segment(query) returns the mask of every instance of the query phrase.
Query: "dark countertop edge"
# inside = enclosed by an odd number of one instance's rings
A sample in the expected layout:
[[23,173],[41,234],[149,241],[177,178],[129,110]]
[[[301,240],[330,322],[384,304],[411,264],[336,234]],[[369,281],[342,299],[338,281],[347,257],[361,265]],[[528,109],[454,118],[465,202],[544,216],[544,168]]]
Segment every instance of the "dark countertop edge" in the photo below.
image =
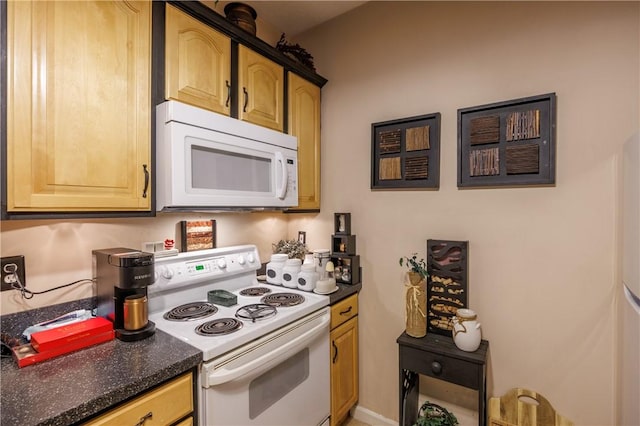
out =
[[362,283],[352,284],[347,284],[337,283],[339,290],[336,292],[329,295],[330,299],[329,305],[333,305],[346,298],[352,295],[361,291],[362,287]]

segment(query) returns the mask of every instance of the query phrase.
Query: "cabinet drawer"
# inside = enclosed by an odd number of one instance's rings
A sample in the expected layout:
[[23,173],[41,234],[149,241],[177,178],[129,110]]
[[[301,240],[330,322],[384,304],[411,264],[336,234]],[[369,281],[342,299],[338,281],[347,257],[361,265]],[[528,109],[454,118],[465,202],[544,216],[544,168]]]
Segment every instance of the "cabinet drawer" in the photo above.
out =
[[358,303],[357,294],[355,294],[337,303],[331,307],[331,330],[348,320],[352,318],[358,314]]
[[400,347],[400,358],[402,361],[401,368],[417,372],[421,374],[446,381],[477,390],[481,385],[482,365],[458,359],[440,355],[436,353],[426,351],[408,347]]
[[171,424],[193,411],[193,395],[192,374],[189,373],[171,381],[166,384],[117,407],[89,422],[85,425],[111,425],[116,426],[137,424],[146,416],[150,416],[142,423],[146,426],[163,425]]

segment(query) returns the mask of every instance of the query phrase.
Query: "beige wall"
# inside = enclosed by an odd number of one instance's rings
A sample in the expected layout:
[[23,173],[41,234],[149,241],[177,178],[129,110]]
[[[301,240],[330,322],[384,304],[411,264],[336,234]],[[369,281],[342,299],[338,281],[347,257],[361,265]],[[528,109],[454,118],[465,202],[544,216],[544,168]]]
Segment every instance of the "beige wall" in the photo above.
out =
[[[120,245],[138,248],[143,241],[162,240],[174,234],[178,220],[212,216],[218,220],[218,245],[258,243],[262,260],[268,259],[271,243],[286,235],[294,238],[299,230],[306,231],[309,248],[329,248],[334,212],[350,212],[364,273],[360,313],[360,405],[393,420],[397,418],[397,336],[404,330],[402,274],[396,259],[416,251],[425,255],[427,238],[470,240],[470,307],[478,312],[485,338],[490,341],[490,387],[495,396],[514,386],[530,387],[546,395],[561,412],[579,424],[601,425],[614,423],[614,292],[616,260],[616,180],[620,145],[639,128],[639,3],[555,3],[371,2],[297,40],[314,56],[319,73],[330,80],[323,90],[322,213],[315,215],[242,214],[190,215],[160,215],[156,218],[130,219],[14,221],[1,223],[0,255],[26,254],[28,287],[36,292],[91,275],[91,249]],[[456,109],[549,92],[558,93],[557,186],[548,188],[458,190],[456,186]],[[442,113],[440,191],[370,191],[371,123],[433,112]],[[2,314],[90,296],[89,286],[49,293],[24,302],[13,291],[0,294]]]
[[[614,278],[616,267],[616,193],[619,147],[639,128],[639,3],[409,2],[371,2],[295,40],[314,56],[318,72],[329,80],[322,93],[322,213],[289,220],[289,233],[305,230],[319,239],[313,245],[328,244],[333,212],[350,212],[364,271],[360,313],[360,406],[397,420],[397,336],[404,330],[402,272],[396,260],[415,251],[425,255],[427,238],[470,241],[470,307],[478,312],[484,335],[490,342],[490,386],[496,396],[515,386],[531,388],[547,396],[560,412],[582,425],[614,425]],[[557,95],[557,186],[538,188],[457,190],[457,109],[556,91]],[[442,113],[440,191],[370,191],[371,123],[434,112]]]
[[[271,253],[271,244],[286,236],[287,228],[286,215],[275,213],[225,213],[219,214],[196,215],[160,214],[155,218],[76,220],[5,221],[1,222],[0,247],[0,256],[26,255],[27,288],[34,292],[48,289],[80,279],[93,277],[91,250],[112,247],[123,247],[141,249],[143,242],[158,241],[176,237],[176,226],[179,221],[205,218],[217,219],[217,245],[221,247],[239,244],[257,244],[261,261],[267,262]],[[35,296],[28,300],[22,299],[17,291],[7,291],[0,293],[0,314],[6,314],[93,296],[91,285],[83,284]]]

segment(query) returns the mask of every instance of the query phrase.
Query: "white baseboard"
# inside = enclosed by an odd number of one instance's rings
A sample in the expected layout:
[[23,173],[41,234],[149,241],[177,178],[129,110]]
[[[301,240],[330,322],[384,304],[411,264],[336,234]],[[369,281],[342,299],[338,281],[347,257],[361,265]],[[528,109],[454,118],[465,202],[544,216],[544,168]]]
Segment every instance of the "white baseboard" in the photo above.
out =
[[386,418],[379,414],[358,405],[356,405],[352,410],[352,417],[357,420],[368,424],[374,426],[398,426],[397,422],[390,419]]

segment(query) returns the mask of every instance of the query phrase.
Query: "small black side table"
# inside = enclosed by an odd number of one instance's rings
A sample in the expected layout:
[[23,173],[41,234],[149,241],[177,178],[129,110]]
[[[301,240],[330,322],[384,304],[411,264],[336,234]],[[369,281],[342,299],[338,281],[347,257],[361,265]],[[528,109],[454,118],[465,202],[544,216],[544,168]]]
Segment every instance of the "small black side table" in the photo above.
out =
[[419,374],[425,375],[476,390],[478,392],[479,426],[486,426],[486,358],[489,344],[487,340],[482,340],[479,348],[474,352],[467,352],[459,350],[455,345],[451,337],[428,333],[424,338],[413,338],[404,333],[396,340],[399,346],[399,426],[410,426],[415,424],[418,412]]

